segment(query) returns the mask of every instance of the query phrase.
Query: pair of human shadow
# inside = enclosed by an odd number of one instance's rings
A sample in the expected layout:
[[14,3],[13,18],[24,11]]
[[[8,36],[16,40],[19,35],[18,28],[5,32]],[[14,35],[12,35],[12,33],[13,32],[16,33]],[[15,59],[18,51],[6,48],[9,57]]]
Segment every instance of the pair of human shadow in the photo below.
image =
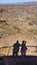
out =
[[26,41],[23,40],[21,45],[18,40],[17,40],[15,44],[13,46],[13,56],[17,56],[19,51],[20,45],[21,47],[21,52],[20,50],[21,54],[21,55],[26,56],[26,52],[27,48],[26,45]]

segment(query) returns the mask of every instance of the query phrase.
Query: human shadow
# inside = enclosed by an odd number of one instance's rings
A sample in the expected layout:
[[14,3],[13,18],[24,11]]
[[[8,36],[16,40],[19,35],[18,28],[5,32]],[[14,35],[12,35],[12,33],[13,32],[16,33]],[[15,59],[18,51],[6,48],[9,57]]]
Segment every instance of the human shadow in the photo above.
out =
[[21,51],[20,51],[22,56],[26,56],[27,47],[26,46],[26,41],[23,40],[21,45],[17,39],[16,43],[14,43],[13,48],[13,56],[18,56],[18,53],[20,49],[19,49],[21,46]]
[[15,44],[14,42],[13,49],[13,56],[17,56],[19,51],[20,44],[18,40],[17,40]]
[[27,47],[26,46],[26,41],[23,40],[21,46],[21,54],[22,56],[26,56]]

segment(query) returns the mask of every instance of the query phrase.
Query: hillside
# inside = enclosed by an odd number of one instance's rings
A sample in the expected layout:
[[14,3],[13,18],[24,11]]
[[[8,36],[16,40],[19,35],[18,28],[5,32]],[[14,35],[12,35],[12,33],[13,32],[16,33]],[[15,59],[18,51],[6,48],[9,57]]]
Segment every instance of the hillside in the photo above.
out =
[[[8,45],[12,45],[12,43],[16,42],[17,38],[20,42],[24,39],[27,41],[27,45],[35,45],[36,47],[37,43],[37,3],[22,3],[24,4],[20,4],[8,5],[0,5],[0,47],[7,46]],[[6,52],[7,51],[8,53],[8,49],[3,49],[3,52],[2,49],[0,49],[0,51],[2,51],[2,53],[0,53],[0,55],[7,55]],[[34,50],[36,49],[34,48],[33,48]],[[29,53],[30,55],[32,54],[30,53]],[[33,52],[32,55],[34,55]],[[35,55],[37,55],[36,52]],[[32,49],[31,48],[31,50],[32,50]]]

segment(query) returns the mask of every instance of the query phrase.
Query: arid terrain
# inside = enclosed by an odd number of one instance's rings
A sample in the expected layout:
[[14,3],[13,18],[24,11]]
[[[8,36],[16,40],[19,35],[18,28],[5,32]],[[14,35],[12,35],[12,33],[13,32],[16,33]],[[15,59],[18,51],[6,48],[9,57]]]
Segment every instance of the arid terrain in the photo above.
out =
[[[24,3],[20,4],[6,5],[0,5],[0,56],[5,56],[12,55],[12,47],[10,48],[3,48],[1,47],[9,46],[13,45],[18,39],[21,45],[22,41],[22,40],[26,40],[27,44],[26,42],[26,45],[31,46],[37,46],[37,3],[35,2],[36,3],[32,2],[34,3]],[[28,47],[28,49],[26,55],[32,55],[35,56],[33,55],[37,56],[37,47]],[[19,54],[22,54],[20,52],[19,50]],[[21,49],[21,48],[20,47],[20,49]]]

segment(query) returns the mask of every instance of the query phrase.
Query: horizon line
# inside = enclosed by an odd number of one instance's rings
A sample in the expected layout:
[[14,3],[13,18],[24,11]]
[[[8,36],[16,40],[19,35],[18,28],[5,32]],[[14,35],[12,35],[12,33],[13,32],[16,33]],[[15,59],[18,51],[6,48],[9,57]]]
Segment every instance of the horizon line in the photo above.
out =
[[0,3],[0,5],[9,5],[10,4],[10,5],[14,4],[12,5],[18,4],[29,3],[37,3],[37,1],[30,1],[26,2],[23,2],[11,3]]

